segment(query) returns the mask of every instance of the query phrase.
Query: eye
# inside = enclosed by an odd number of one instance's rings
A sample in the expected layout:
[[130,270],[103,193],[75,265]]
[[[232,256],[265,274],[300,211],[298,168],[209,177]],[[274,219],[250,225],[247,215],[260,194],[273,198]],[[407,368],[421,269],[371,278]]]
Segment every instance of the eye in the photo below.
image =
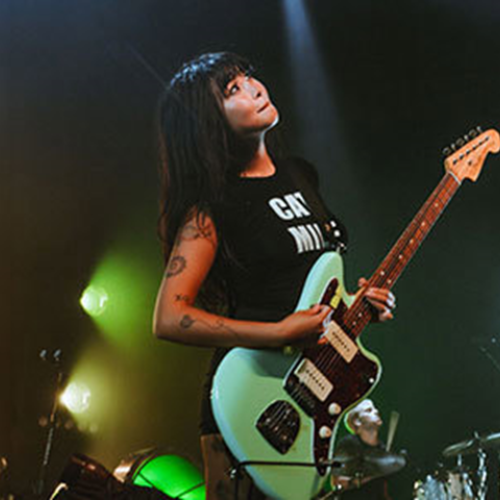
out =
[[229,85],[226,91],[227,96],[231,96],[237,93],[240,89],[240,87],[238,83],[233,83]]

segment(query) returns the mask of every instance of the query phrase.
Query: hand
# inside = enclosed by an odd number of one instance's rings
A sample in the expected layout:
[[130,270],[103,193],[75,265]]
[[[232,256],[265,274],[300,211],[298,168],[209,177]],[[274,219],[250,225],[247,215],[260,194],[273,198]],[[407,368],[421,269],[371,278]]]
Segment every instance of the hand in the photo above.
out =
[[317,344],[318,339],[323,333],[325,328],[323,323],[331,311],[330,307],[326,305],[315,304],[306,310],[299,311],[289,315],[279,322],[279,328],[283,341],[283,345],[298,345],[304,347]]
[[365,288],[365,296],[369,303],[374,307],[378,314],[378,321],[383,322],[394,318],[393,312],[396,306],[396,300],[394,294],[389,290],[385,288],[369,287],[368,289],[368,280],[361,278],[357,281],[360,288]]

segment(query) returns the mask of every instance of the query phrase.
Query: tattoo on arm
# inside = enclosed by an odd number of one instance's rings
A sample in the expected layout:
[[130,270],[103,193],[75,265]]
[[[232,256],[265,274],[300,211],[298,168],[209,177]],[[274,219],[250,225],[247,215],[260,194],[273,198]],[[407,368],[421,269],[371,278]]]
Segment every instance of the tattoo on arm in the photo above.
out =
[[177,302],[185,302],[185,303],[190,305],[191,304],[191,300],[189,296],[180,294],[176,294],[174,300]]
[[214,331],[226,330],[228,333],[238,339],[240,338],[240,335],[234,330],[227,325],[224,318],[220,318],[216,319],[214,323],[202,320],[197,320],[193,319],[190,315],[184,315],[180,321],[180,327],[184,329],[189,329],[196,322],[200,323],[204,325],[210,329]]
[[183,272],[186,267],[186,259],[179,255],[172,257],[169,262],[167,268],[165,276],[168,278],[178,275]]
[[174,244],[174,247],[178,247],[182,241],[189,241],[196,240],[202,238],[210,239],[213,233],[212,229],[205,224],[204,226],[195,222],[189,223],[184,226],[179,233]]
[[187,315],[184,315],[181,320],[180,322],[180,326],[185,329],[187,329],[191,327],[194,323],[196,321],[192,319],[191,316]]
[[215,319],[217,320],[213,323],[203,320],[197,320],[193,319],[190,315],[184,315],[180,321],[180,326],[183,328],[189,328],[196,322],[204,325],[214,330],[218,330],[225,329],[232,333],[232,329],[226,325],[223,318]]

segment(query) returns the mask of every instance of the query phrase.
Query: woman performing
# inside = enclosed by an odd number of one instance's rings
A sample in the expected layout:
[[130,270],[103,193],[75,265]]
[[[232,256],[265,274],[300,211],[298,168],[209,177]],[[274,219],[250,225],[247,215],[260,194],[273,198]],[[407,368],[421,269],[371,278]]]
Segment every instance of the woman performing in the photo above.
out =
[[[304,160],[279,157],[266,145],[266,134],[279,122],[279,115],[264,85],[256,78],[249,62],[237,55],[223,52],[206,54],[184,65],[172,79],[162,99],[160,109],[160,132],[162,159],[162,207],[161,230],[167,266],[158,294],[154,320],[154,333],[158,338],[180,343],[216,348],[203,396],[201,445],[205,466],[207,496],[209,500],[233,499],[233,490],[228,473],[233,460],[221,437],[211,411],[210,402],[211,380],[219,362],[230,348],[274,349],[290,346],[310,346],[315,344],[324,330],[323,324],[331,309],[327,306],[317,304],[306,310],[294,312],[302,286],[310,268],[326,248],[344,248],[347,236],[342,224],[330,214],[329,231],[322,230],[318,214],[313,212],[311,195],[319,199],[316,170]],[[386,289],[371,288],[365,293],[381,321],[392,318],[395,297]],[[241,498],[264,498],[248,480],[244,488],[240,488]],[[366,280],[360,279],[360,287],[366,287]]]

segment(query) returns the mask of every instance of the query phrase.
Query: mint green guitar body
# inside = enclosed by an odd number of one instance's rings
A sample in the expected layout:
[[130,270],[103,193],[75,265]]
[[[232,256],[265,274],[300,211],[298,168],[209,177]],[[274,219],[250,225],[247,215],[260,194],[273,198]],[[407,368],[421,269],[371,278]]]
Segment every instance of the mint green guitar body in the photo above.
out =
[[[335,434],[340,420],[347,410],[371,391],[378,381],[381,373],[381,365],[377,358],[362,347],[358,340],[351,336],[351,350],[347,353],[340,349],[340,353],[331,345],[287,353],[277,350],[232,349],[223,360],[215,374],[212,390],[212,406],[217,424],[231,452],[250,474],[258,488],[270,498],[288,500],[307,500],[312,498],[322,489],[330,471],[328,460],[332,459]],[[346,293],[342,279],[343,266],[340,255],[329,251],[320,257],[309,273],[296,310],[304,310],[317,303],[330,304],[333,308],[332,320],[340,326],[354,298]]]

